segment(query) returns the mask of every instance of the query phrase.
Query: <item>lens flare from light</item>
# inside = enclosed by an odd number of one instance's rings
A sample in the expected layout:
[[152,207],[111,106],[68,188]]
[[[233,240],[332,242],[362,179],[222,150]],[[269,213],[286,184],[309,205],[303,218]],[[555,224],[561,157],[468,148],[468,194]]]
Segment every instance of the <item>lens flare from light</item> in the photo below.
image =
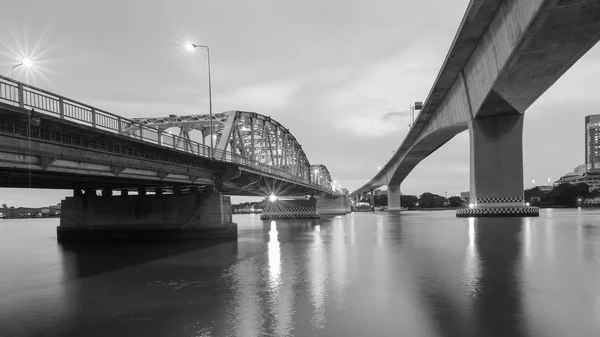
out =
[[29,68],[33,66],[33,61],[31,60],[32,59],[26,58],[22,60],[22,63],[24,67]]
[[186,50],[191,51],[195,49],[195,46],[191,43],[186,43],[184,46]]
[[272,193],[269,197],[269,201],[272,202],[274,202],[278,199],[277,196],[276,196],[273,194]]

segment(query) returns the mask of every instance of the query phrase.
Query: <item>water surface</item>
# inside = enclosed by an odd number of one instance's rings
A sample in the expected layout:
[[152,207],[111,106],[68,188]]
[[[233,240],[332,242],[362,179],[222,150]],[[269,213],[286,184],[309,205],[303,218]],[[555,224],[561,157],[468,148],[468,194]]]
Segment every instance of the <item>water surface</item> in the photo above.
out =
[[600,336],[600,210],[541,210],[540,218],[456,218],[452,211],[387,213],[357,213],[317,220],[261,221],[258,215],[233,216],[239,227],[239,240],[231,243],[211,244],[197,242],[119,246],[60,246],[56,241],[57,219],[0,220],[0,336],[398,336]]

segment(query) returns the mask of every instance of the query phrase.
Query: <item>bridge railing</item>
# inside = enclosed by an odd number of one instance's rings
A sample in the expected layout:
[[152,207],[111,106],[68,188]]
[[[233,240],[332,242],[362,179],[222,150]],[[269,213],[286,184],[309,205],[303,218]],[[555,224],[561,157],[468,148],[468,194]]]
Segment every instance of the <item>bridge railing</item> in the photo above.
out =
[[[43,113],[82,124],[93,128],[111,132],[168,148],[205,157],[209,156],[209,147],[204,145],[141,123],[111,113],[77,101],[0,75],[0,102]],[[328,187],[322,186],[307,179],[301,178],[286,171],[237,154],[226,152],[223,157],[225,161],[243,165],[252,168],[258,168],[262,171],[326,191],[331,191]]]

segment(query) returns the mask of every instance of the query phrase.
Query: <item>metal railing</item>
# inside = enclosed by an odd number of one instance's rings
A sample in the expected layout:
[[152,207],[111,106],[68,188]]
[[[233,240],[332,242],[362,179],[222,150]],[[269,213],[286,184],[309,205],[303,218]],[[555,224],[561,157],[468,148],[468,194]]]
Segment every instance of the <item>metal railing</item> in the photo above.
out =
[[[0,102],[27,109],[33,109],[37,112],[57,117],[101,130],[107,131],[148,143],[207,158],[210,147],[161,130],[111,113],[91,106],[6,77],[0,75]],[[228,151],[224,152],[215,149],[214,153],[222,155],[223,161],[237,164],[283,178],[327,192],[332,193],[331,189],[286,171]]]

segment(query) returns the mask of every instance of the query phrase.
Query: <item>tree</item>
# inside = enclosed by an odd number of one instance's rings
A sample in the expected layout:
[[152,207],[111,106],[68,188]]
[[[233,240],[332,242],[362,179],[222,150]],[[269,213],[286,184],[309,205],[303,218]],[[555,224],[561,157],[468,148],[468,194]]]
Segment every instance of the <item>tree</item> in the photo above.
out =
[[585,183],[581,183],[574,185],[567,183],[563,183],[553,188],[549,195],[549,197],[552,201],[553,204],[568,207],[574,207],[578,204],[578,199],[583,199],[589,197],[589,186]]
[[448,199],[450,208],[451,207],[461,207],[462,205],[462,200],[460,197],[456,196],[453,196]]
[[387,194],[383,194],[383,195],[374,196],[374,206],[379,207],[388,205],[388,199]]
[[401,203],[402,207],[415,208],[418,201],[418,200],[417,196],[411,195],[401,195]]
[[420,197],[418,203],[419,201],[419,206],[423,208],[434,208],[443,207],[445,202],[445,198],[438,195],[433,194],[429,192],[424,192]]
[[3,203],[2,206],[2,208],[7,209],[8,207],[6,203]]

